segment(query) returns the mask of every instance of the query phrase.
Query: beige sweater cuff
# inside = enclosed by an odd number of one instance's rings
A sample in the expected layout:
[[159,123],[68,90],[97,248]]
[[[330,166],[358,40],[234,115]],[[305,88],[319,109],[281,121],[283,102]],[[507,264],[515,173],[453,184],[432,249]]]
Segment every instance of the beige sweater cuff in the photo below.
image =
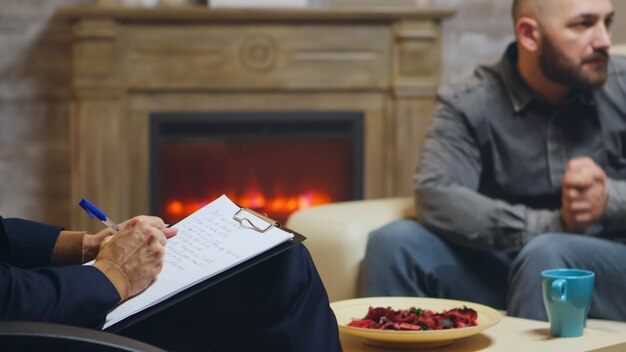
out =
[[58,237],[52,252],[51,265],[55,266],[59,266],[81,264],[83,263],[82,256],[83,239],[86,232],[84,231],[61,231]]
[[127,277],[124,273],[119,266],[112,262],[107,260],[96,260],[93,266],[103,272],[106,277],[110,280],[119,294],[121,298],[120,302],[124,301],[128,298],[130,285]]

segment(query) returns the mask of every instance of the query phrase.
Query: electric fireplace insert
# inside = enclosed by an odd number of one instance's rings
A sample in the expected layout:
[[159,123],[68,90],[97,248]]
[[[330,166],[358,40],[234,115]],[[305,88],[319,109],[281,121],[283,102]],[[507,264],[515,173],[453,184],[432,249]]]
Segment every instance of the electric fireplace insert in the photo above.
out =
[[359,199],[363,198],[363,113],[352,111],[327,112],[309,111],[275,112],[154,113],[150,115],[150,201],[152,213],[161,216],[167,223],[174,223],[221,195],[225,194],[238,205],[256,210],[284,223],[290,214],[298,209],[326,203]]

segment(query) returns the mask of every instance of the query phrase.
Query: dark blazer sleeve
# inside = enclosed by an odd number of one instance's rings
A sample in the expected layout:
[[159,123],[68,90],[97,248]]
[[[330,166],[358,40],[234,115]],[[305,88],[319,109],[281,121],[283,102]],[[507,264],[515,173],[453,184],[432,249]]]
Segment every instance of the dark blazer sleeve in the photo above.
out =
[[59,234],[63,228],[27,220],[12,218],[2,219],[0,216],[3,225],[8,243],[10,255],[10,262],[12,265],[24,268],[30,268],[50,265],[52,252]]
[[121,298],[110,281],[100,270],[90,266],[70,266],[58,268],[24,269],[11,266],[5,262],[0,262],[0,320],[38,321],[49,322],[89,327],[96,327],[102,324],[107,313],[114,308]]
[[[80,265],[55,268],[43,266],[49,264],[52,248],[61,229],[24,220],[0,218],[0,246],[8,245],[9,253],[0,257],[0,320],[42,321],[90,327],[96,327],[102,323],[107,313],[119,302],[120,296],[108,278],[99,270],[93,267]],[[39,259],[36,255],[43,255],[45,259]]]

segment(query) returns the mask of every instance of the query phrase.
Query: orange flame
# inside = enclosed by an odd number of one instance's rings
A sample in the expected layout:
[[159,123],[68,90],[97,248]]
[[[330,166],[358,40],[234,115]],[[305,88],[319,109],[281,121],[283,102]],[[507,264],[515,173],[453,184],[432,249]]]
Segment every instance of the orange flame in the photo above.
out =
[[[262,211],[266,211],[271,214],[289,214],[298,210],[317,205],[330,203],[334,200],[324,192],[318,192],[310,191],[302,194],[289,196],[277,196],[269,199],[260,192],[248,192],[244,195],[240,197],[229,196],[235,203],[243,207],[249,208]],[[196,211],[206,205],[209,201],[187,200],[182,200],[174,199],[166,202],[165,209],[165,216],[168,220],[173,219],[180,219]]]

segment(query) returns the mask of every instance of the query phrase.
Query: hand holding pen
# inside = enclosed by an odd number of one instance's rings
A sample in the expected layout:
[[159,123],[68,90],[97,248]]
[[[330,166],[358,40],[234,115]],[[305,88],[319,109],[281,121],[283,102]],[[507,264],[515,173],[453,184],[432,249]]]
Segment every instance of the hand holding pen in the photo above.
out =
[[155,280],[163,265],[163,257],[167,238],[174,236],[178,229],[168,228],[160,218],[151,216],[137,216],[118,225],[108,219],[107,215],[89,202],[83,199],[80,204],[90,216],[95,217],[102,222],[107,225],[108,229],[99,232],[96,236],[102,235],[103,239],[96,257],[96,263],[101,260],[115,264],[124,274],[128,280],[128,287],[126,292],[119,292],[123,300],[133,296],[143,291]]

